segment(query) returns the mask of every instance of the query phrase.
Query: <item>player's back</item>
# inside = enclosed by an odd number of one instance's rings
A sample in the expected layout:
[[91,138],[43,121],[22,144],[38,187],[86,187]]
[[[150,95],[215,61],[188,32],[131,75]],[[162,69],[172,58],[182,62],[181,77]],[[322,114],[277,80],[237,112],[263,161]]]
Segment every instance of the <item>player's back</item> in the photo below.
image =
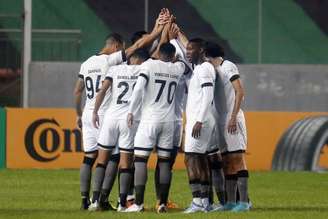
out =
[[[93,110],[95,104],[96,96],[100,89],[106,74],[109,67],[119,64],[125,61],[125,56],[122,51],[118,51],[109,55],[105,54],[98,55],[94,55],[89,58],[84,62],[82,63],[81,68],[79,73],[79,77],[83,79],[85,87],[86,95],[86,100],[84,110]],[[99,113],[104,113],[108,106],[110,98],[110,92],[107,92],[104,100],[99,110]]]
[[[135,65],[130,65],[124,64],[115,66],[109,68],[108,72],[105,77],[112,80],[112,98],[108,109],[106,113],[110,114],[110,117],[114,119],[122,119],[126,120],[127,115],[129,107],[129,103],[128,102],[132,94],[133,89],[136,83],[139,73],[139,67],[141,66]],[[140,116],[136,113],[135,119],[138,120]],[[139,112],[139,110],[136,111]]]
[[172,63],[170,62],[164,62],[160,60],[148,60],[140,66],[140,76],[147,78],[147,83],[143,99],[142,111],[141,120],[144,121],[162,122],[173,121],[175,120],[175,104],[174,100],[175,96],[175,92],[180,78],[185,70],[185,64],[181,62]]
[[[93,110],[94,108],[96,96],[101,87],[102,83],[102,82],[105,78],[105,75],[107,71],[109,66],[107,60],[107,55],[94,55],[89,58],[81,65],[81,69],[80,73],[83,77],[85,88],[86,93],[85,110]],[[110,95],[106,94],[106,96],[100,108],[99,112],[104,112],[110,98]]]

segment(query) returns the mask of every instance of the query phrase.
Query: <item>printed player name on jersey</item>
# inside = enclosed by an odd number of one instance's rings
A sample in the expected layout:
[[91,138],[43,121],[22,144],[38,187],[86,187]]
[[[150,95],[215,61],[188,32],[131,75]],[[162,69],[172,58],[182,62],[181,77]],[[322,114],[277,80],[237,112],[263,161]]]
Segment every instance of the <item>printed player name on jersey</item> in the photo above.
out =
[[88,70],[88,74],[95,73],[100,73],[101,71],[101,69],[90,69],[92,70]]
[[165,73],[155,73],[155,76],[161,77],[172,78],[179,79],[179,77],[180,76],[171,74]]
[[118,79],[134,80],[135,80],[139,77],[137,76],[130,76],[122,75],[118,75],[117,78]]

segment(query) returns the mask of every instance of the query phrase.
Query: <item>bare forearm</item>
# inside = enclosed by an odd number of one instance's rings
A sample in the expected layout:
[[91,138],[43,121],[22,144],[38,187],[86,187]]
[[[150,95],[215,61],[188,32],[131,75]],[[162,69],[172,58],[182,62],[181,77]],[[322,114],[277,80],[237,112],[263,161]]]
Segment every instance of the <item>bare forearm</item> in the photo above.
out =
[[178,39],[181,44],[182,42],[182,45],[186,48],[189,41],[185,34],[180,31],[178,35]]
[[146,35],[133,44],[132,46],[125,50],[126,55],[127,57],[131,56],[134,51],[140,48],[146,47],[147,46],[153,43],[154,40],[158,37],[161,32],[158,30],[153,30],[151,33]]
[[231,117],[232,116],[237,116],[238,113],[240,109],[242,101],[244,97],[244,92],[242,91],[236,91],[235,94],[235,100],[233,109]]
[[152,56],[154,58],[158,59],[159,57],[159,50],[162,44],[166,43],[166,41],[167,43],[169,39],[168,36],[168,31],[170,27],[171,24],[166,24],[162,32],[160,40],[158,45],[155,51]]
[[95,113],[98,113],[98,111],[102,103],[106,93],[104,92],[105,91],[101,89],[97,95],[96,98],[94,110]]
[[82,96],[81,94],[77,94],[75,98],[75,109],[78,116],[79,117],[83,116],[82,115],[82,109],[81,104],[82,100]]

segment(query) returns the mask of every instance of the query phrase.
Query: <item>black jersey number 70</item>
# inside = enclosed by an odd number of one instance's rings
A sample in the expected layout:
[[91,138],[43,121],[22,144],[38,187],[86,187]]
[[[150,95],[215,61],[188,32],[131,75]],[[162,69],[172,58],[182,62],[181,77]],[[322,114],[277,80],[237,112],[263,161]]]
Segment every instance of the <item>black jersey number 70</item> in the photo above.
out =
[[[170,105],[171,104],[174,98],[175,91],[177,86],[177,83],[175,81],[171,81],[168,86],[167,101]],[[162,95],[167,81],[165,80],[155,80],[155,83],[160,85],[159,91],[155,100],[155,102],[158,102],[160,99]]]

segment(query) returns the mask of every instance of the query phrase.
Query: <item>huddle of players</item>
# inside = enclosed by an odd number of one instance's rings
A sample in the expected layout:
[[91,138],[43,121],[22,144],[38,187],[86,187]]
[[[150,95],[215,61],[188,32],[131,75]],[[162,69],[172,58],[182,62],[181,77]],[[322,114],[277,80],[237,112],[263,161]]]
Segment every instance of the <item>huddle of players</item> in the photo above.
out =
[[[82,129],[85,155],[80,170],[80,187],[82,198],[82,209],[97,210],[105,210],[110,208],[108,199],[118,171],[119,177],[119,203],[117,212],[139,212],[144,210],[144,195],[147,178],[147,161],[155,146],[158,157],[155,174],[155,185],[158,204],[157,213],[166,212],[174,162],[181,143],[182,127],[182,113],[186,112],[185,145],[185,162],[193,198],[191,204],[184,212],[189,213],[201,211],[205,212],[225,210],[240,211],[250,210],[248,195],[248,173],[245,162],[244,154],[246,147],[246,131],[244,115],[240,107],[244,94],[237,67],[232,62],[223,59],[224,53],[220,46],[211,42],[205,42],[199,38],[188,40],[178,27],[168,9],[162,9],[151,33],[139,32],[134,35],[134,44],[125,50],[122,38],[119,34],[112,34],[107,38],[105,46],[99,54],[91,57],[82,64],[75,89],[78,124]],[[93,179],[93,193],[91,201],[89,197],[92,167],[97,159]],[[86,92],[86,103],[82,114],[81,101],[84,88]],[[214,187],[220,204],[214,205],[212,187]],[[133,198],[133,203],[129,203]]]

